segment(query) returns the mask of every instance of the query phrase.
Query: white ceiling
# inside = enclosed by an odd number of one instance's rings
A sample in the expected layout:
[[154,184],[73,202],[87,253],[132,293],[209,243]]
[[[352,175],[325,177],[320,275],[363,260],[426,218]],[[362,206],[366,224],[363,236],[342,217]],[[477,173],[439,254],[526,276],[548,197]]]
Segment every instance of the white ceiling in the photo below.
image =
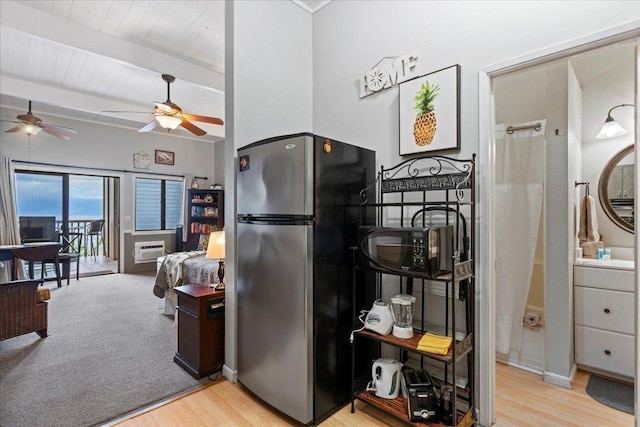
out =
[[[160,75],[169,73],[177,78],[171,85],[171,101],[177,104],[187,113],[224,118],[224,0],[210,1],[124,1],[73,1],[59,0],[19,1],[1,0],[0,5],[0,107],[16,109],[22,113],[26,112],[29,100],[33,101],[32,111],[48,124],[56,124],[55,116],[130,128],[137,130],[153,119],[153,101],[162,102],[167,99],[167,87]],[[209,134],[199,138],[182,128],[172,131],[172,135],[212,142],[224,139],[224,127],[197,122]],[[291,0],[312,14],[327,4],[331,0]],[[13,127],[12,123],[0,123],[0,132]],[[112,113],[106,111],[136,111],[140,113]],[[158,128],[153,132],[166,132]]]
[[[171,100],[187,113],[224,118],[224,1],[60,1],[4,1],[0,3],[0,106],[27,111],[27,100],[33,100],[33,112],[47,122],[52,122],[47,116],[71,118],[138,129],[153,119],[153,101],[164,102],[167,98],[167,87],[160,75],[169,73],[177,78],[171,86]],[[197,122],[208,134],[199,138],[180,128],[171,132],[177,136],[191,137],[210,142],[224,139],[224,127]],[[137,114],[104,113],[108,110],[141,111]],[[5,130],[14,125],[0,122],[0,130]]]

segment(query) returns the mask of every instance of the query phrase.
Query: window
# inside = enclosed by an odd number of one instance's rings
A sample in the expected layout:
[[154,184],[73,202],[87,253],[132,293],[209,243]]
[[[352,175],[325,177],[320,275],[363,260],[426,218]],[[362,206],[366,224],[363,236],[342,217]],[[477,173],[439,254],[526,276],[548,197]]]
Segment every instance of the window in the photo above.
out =
[[136,178],[135,199],[135,231],[163,230],[171,230],[175,229],[177,225],[181,223],[183,200],[183,181],[143,178]]

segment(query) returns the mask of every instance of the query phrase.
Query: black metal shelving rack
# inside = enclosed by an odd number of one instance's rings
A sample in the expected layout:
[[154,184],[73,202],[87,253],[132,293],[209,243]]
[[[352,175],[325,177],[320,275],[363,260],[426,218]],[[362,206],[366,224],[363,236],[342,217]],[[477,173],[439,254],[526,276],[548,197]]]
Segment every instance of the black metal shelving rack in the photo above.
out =
[[[475,153],[471,159],[461,160],[443,156],[423,156],[406,160],[389,169],[381,168],[374,183],[361,191],[361,223],[364,224],[368,209],[375,209],[375,222],[377,226],[420,227],[427,225],[426,217],[428,212],[437,211],[444,212],[445,225],[454,225],[454,248],[452,271],[436,277],[429,277],[412,274],[400,274],[375,268],[375,294],[380,298],[383,286],[389,286],[389,276],[398,276],[400,292],[411,293],[416,279],[421,283],[421,313],[419,325],[414,324],[414,337],[410,339],[400,339],[392,335],[384,336],[365,330],[355,332],[352,347],[352,364],[355,365],[355,348],[362,339],[391,345],[399,349],[400,359],[407,359],[408,351],[420,357],[420,368],[424,368],[426,359],[442,363],[444,368],[443,384],[453,385],[453,396],[452,403],[456,426],[469,426],[475,423],[474,390],[474,342],[475,278],[474,243],[476,215],[475,196],[476,192],[475,173],[476,158]],[[453,343],[447,355],[443,356],[417,351],[417,344],[428,329],[425,320],[425,290],[427,281],[432,285],[444,287],[445,309],[444,334],[454,337]],[[393,400],[378,398],[373,392],[364,390],[369,377],[355,378],[356,369],[352,365],[352,388],[351,412],[355,411],[355,399],[365,401],[410,424],[418,426],[445,426],[441,421],[435,420],[414,423],[409,420],[403,395]],[[456,286],[465,316],[464,338],[456,339]],[[458,387],[456,367],[466,357],[468,380],[463,388]],[[356,302],[359,277],[356,259],[358,248],[353,247],[353,298]],[[353,306],[354,331],[360,326],[356,312],[370,307],[358,307]],[[367,196],[375,188],[378,202],[371,202]],[[422,212],[422,221],[416,222]]]

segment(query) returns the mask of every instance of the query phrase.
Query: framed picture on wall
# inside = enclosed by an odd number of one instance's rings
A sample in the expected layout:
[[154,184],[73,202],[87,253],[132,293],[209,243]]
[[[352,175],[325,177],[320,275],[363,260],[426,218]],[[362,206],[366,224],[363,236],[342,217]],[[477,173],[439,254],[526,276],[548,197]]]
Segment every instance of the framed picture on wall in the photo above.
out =
[[149,166],[151,162],[151,160],[150,156],[143,151],[142,150],[134,154],[134,168],[139,169],[149,169]]
[[155,163],[159,164],[170,165],[174,165],[174,152],[167,151],[161,150],[155,150]]
[[460,148],[460,65],[454,65],[407,81],[399,84],[399,111],[400,139],[399,154],[404,155]]

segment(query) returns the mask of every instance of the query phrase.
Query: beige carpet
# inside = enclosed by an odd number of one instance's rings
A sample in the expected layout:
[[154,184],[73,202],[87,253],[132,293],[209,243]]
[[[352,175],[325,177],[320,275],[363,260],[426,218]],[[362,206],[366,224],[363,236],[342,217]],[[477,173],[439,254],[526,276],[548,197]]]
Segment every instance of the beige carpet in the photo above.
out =
[[0,342],[0,423],[3,427],[22,426],[85,426],[101,424],[190,389],[201,384],[172,361],[177,347],[177,334],[172,317],[163,316],[158,308],[159,299],[152,294],[154,277],[149,275],[110,274],[105,276],[89,277],[71,281],[70,285],[52,289],[49,305],[49,337],[41,339],[34,333],[25,335]]

